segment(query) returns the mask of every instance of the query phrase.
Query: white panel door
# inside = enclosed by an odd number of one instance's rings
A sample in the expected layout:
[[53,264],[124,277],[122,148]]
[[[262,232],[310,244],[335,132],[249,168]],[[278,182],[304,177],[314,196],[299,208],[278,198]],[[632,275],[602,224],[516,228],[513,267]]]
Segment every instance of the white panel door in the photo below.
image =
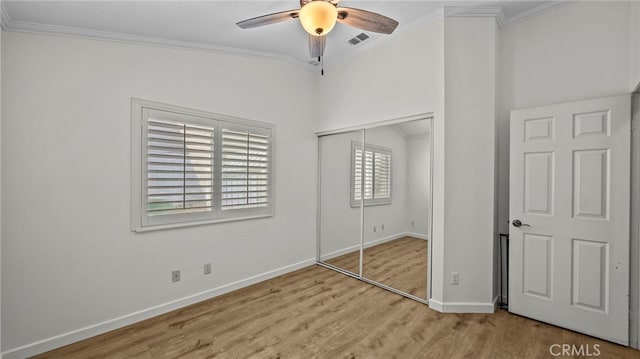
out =
[[511,111],[510,158],[510,190],[509,311],[521,315],[628,346],[629,229],[630,225],[630,95],[623,95],[515,111]]

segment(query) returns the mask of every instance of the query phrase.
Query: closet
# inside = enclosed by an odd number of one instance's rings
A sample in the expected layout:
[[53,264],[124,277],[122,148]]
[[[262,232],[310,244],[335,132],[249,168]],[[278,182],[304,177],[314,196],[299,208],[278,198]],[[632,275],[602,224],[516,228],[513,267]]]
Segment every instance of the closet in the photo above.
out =
[[317,262],[321,265],[427,304],[430,291],[429,287],[431,231],[431,208],[432,118],[426,115],[420,115],[342,131],[318,133],[319,159]]

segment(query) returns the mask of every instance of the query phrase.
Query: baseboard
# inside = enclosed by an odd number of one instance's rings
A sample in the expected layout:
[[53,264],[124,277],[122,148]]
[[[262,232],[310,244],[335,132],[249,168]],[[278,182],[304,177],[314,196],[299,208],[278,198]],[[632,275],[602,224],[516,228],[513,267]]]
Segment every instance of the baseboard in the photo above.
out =
[[117,329],[144,320],[178,309],[251,285],[303,268],[315,264],[316,260],[313,258],[286,266],[205,291],[188,296],[179,299],[122,316],[39,341],[8,350],[0,354],[1,359],[16,359],[30,357],[57,348]]
[[428,307],[439,312],[444,312],[443,309],[443,303],[432,298],[431,297],[428,301]]
[[[364,244],[364,248],[367,248],[381,244],[407,236],[415,237],[417,238],[426,240],[427,239],[426,235],[410,232],[403,232],[378,239],[367,242]],[[326,254],[321,256],[321,261],[325,261],[358,250],[360,246],[358,244]]]
[[424,234],[413,232],[406,232],[405,231],[404,236],[409,236],[414,237],[420,239],[426,240],[428,239],[426,234]]
[[428,303],[430,308],[443,313],[494,313],[497,302],[495,297],[493,303],[478,303],[450,302],[444,303],[433,299],[429,299]]
[[324,261],[332,259],[352,252],[357,250],[361,247],[359,245],[356,245],[345,248],[323,255],[320,256],[320,261]]

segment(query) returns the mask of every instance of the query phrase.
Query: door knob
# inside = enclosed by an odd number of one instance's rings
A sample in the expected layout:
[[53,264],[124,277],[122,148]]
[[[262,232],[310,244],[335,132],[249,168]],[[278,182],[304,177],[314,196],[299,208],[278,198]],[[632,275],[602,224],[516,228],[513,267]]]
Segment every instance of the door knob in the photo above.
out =
[[515,227],[519,227],[523,226],[532,227],[528,224],[522,223],[519,219],[515,219],[512,221],[512,225]]

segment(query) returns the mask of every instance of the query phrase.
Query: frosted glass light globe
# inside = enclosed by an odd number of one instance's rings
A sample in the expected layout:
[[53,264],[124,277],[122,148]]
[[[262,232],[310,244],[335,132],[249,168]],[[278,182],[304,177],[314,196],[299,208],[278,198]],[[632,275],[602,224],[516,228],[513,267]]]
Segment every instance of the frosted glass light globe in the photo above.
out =
[[323,0],[315,0],[308,3],[302,7],[299,13],[299,18],[304,29],[310,34],[316,36],[320,36],[328,34],[333,28],[337,20],[337,9],[335,5]]

